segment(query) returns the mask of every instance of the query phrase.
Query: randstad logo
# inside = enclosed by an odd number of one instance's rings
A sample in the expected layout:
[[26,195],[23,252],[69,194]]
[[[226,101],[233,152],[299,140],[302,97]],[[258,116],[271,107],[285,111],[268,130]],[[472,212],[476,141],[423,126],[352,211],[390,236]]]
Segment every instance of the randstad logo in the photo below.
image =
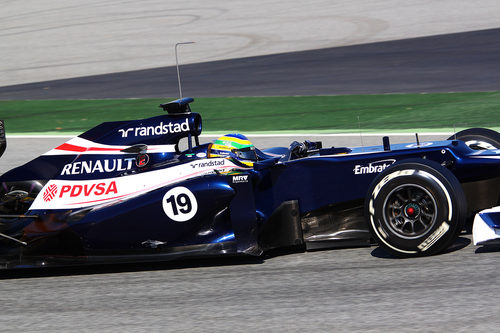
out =
[[190,163],[190,166],[193,168],[200,168],[209,167],[222,166],[225,164],[225,160],[223,159],[219,160],[213,160],[206,162],[202,162]]
[[117,131],[121,134],[124,139],[130,135],[135,137],[139,136],[141,137],[146,136],[163,135],[171,133],[176,133],[185,132],[189,131],[189,126],[188,119],[185,119],[185,121],[181,123],[174,123],[170,122],[166,124],[162,122],[156,126],[146,126],[124,129],[120,129]]

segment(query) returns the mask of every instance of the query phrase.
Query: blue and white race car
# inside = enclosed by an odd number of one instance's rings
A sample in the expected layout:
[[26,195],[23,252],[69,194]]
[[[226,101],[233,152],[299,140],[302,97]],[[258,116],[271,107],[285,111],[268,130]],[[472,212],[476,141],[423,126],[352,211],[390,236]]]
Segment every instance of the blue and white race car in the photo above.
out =
[[[498,205],[500,190],[500,133],[484,129],[469,129],[443,141],[391,144],[387,136],[379,147],[323,147],[321,142],[294,142],[289,146],[259,150],[242,134],[228,134],[211,143],[199,144],[202,127],[201,116],[190,109],[191,98],[184,98],[160,106],[169,113],[146,119],[104,123],[76,137],[33,160],[0,176],[0,266],[8,268],[124,262],[159,261],[195,256],[237,254],[259,255],[274,248],[312,249],[368,245],[374,242],[396,256],[407,257],[436,254],[448,248],[463,230],[466,220],[482,209]],[[0,153],[6,146],[3,125],[0,121]]]

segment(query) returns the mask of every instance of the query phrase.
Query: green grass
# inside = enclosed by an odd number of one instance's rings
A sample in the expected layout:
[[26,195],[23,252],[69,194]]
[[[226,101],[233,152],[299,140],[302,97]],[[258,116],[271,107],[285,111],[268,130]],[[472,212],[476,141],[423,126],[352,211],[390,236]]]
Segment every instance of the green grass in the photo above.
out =
[[[500,92],[480,92],[476,93],[395,94],[375,95],[275,97],[197,98],[192,105],[193,111],[202,114],[204,131],[215,132],[238,131],[245,133],[252,132],[343,132],[358,131],[358,117],[362,130],[367,131],[389,131],[436,130],[471,127],[500,127]],[[123,99],[119,100],[96,100],[0,101],[0,118],[5,120],[7,134],[40,133],[79,133],[105,121],[130,120],[155,116],[164,112],[157,106],[169,99]]]

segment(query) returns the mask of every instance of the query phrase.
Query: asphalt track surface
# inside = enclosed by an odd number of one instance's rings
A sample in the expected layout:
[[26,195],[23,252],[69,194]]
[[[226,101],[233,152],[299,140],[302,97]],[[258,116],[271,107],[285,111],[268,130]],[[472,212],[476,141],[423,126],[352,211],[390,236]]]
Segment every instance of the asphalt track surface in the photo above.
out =
[[317,0],[297,2],[259,0],[247,1],[203,0],[149,0],[136,1],[124,0],[73,0],[65,1],[41,0],[0,0],[1,7],[0,16],[0,86],[152,68],[175,65],[174,44],[178,42],[196,41],[195,45],[180,47],[180,63],[195,63],[361,44],[451,33],[498,28],[500,20],[500,3],[496,0],[409,0],[405,1],[391,0]]
[[[162,332],[252,331],[263,332],[350,332],[354,331],[377,332],[494,332],[500,324],[497,298],[500,288],[497,282],[500,252],[473,247],[470,234],[463,234],[447,253],[427,258],[396,260],[377,247],[301,252],[292,251],[277,253],[261,258],[230,258],[197,260],[156,264],[113,265],[82,268],[31,270],[12,273],[0,272],[2,299],[0,313],[1,332],[53,332],[84,331],[113,332],[119,331]],[[65,138],[8,138],[8,148],[2,160],[20,164],[63,142]],[[324,140],[324,146],[359,145],[362,139],[356,137],[309,137]],[[257,146],[284,145],[297,138],[288,137],[270,138],[252,137]],[[380,144],[381,136],[363,136],[364,145]],[[412,142],[411,136],[392,137],[392,142]],[[421,136],[422,141],[439,139],[443,136]],[[201,142],[213,139],[205,136]],[[2,163],[1,174],[7,168]]]
[[[500,66],[500,29],[485,30],[358,45],[235,59],[185,65],[181,69],[183,95],[197,97],[230,96],[280,96],[402,93],[483,91],[500,91],[500,76],[497,71]],[[151,69],[9,86],[0,88],[0,99],[58,99],[172,97],[179,96],[175,66]]]

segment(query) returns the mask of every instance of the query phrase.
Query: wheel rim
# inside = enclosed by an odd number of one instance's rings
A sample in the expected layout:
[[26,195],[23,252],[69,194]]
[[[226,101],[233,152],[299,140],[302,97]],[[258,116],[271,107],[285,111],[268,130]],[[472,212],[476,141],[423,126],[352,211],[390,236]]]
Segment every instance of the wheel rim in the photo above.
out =
[[397,187],[390,192],[384,203],[384,221],[391,231],[403,238],[410,239],[418,238],[431,229],[435,222],[436,218],[437,206],[434,198],[429,191],[419,185],[411,184],[406,184]]

